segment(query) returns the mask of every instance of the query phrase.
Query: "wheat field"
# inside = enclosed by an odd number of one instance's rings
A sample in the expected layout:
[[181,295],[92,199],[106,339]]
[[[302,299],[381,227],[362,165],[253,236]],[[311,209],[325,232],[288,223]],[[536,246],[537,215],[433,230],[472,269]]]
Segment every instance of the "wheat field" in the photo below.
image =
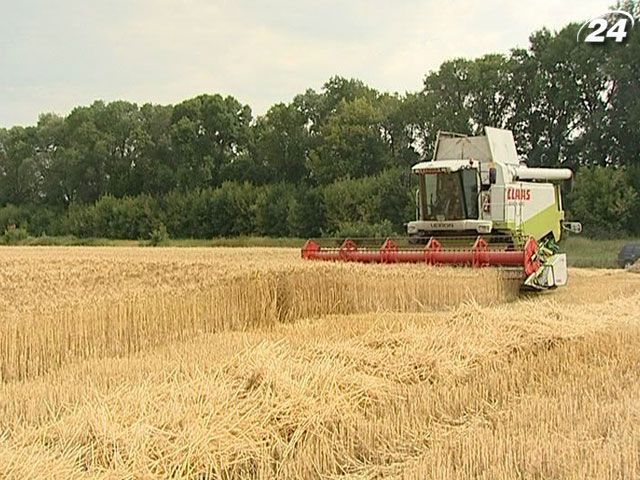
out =
[[0,478],[230,478],[382,478],[449,479],[640,478],[640,275],[622,271],[571,270],[569,287],[533,296],[518,296],[518,281],[497,271],[432,268],[419,265],[385,266],[302,262],[294,249],[165,249],[93,248],[0,248]]

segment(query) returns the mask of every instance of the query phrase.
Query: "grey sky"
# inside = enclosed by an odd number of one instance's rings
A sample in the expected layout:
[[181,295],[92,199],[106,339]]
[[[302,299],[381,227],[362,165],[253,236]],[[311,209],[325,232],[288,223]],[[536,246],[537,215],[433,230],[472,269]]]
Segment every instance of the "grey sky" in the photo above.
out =
[[397,1],[275,0],[268,2],[214,0],[105,0],[93,3],[87,0],[0,0],[0,126],[35,124],[39,113],[51,111],[66,115],[74,106],[88,104],[96,99],[162,103],[174,103],[204,92],[230,94],[251,106],[255,114],[262,114],[275,102],[288,101],[307,88],[319,88],[333,74],[359,78],[379,90],[401,92],[418,90],[425,74],[445,60],[458,56],[473,57],[492,52],[506,52],[514,46],[526,46],[529,33],[544,26],[555,30],[572,20],[584,20],[607,11],[611,0],[537,1],[476,0],[464,1],[401,0]]

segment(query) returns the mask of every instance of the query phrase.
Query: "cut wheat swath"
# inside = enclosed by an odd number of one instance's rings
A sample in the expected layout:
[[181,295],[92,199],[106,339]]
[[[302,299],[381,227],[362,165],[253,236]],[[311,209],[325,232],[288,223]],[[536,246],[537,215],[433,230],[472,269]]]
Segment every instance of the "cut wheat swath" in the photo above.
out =
[[637,413],[640,383],[633,373],[640,358],[636,344],[640,339],[640,328],[635,317],[640,300],[639,295],[568,309],[553,302],[536,300],[495,307],[466,305],[449,312],[410,314],[384,313],[333,317],[276,326],[271,330],[210,334],[120,359],[88,360],[31,380],[0,385],[0,476],[12,479],[34,477],[45,470],[56,478],[236,478],[240,479],[375,478],[511,479],[517,471],[524,477],[592,479],[635,478],[640,473]]

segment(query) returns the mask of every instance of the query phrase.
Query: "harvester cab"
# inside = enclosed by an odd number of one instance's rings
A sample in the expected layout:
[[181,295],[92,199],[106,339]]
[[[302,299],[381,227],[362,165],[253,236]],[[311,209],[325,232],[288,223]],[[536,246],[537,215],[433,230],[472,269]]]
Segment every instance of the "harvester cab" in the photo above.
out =
[[519,161],[511,131],[487,127],[483,136],[471,136],[442,132],[438,133],[432,160],[418,163],[411,169],[418,178],[418,190],[416,194],[416,219],[407,224],[408,239],[387,239],[382,246],[375,249],[366,246],[366,242],[347,239],[339,246],[324,248],[316,241],[309,240],[302,251],[303,258],[314,259],[391,263],[406,262],[421,262],[438,265],[493,266],[518,269],[522,272],[524,286],[536,289],[545,289],[563,285],[567,282],[566,254],[558,253],[557,245],[565,229],[578,233],[582,228],[577,222],[565,222],[561,193],[560,182],[572,178],[571,170],[564,168],[530,168]]

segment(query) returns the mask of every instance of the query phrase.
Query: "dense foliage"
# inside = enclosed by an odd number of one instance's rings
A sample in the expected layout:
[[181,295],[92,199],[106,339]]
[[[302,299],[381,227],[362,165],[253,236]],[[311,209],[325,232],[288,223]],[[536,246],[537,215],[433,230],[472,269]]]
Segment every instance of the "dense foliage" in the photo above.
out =
[[[311,89],[295,97],[289,104],[276,104],[264,115],[254,119],[250,108],[232,97],[202,95],[172,106],[98,101],[89,106],[75,108],[67,117],[44,113],[35,126],[0,129],[0,233],[13,224],[36,236],[44,233],[119,238],[146,238],[160,234],[175,237],[233,236],[243,234],[310,236],[335,233],[366,234],[402,231],[402,224],[413,217],[412,181],[408,173],[410,165],[429,155],[438,129],[479,135],[486,125],[513,129],[519,153],[530,165],[569,166],[578,172],[567,204],[573,218],[584,221],[586,235],[640,234],[640,36],[637,26],[624,44],[589,45],[575,41],[578,24],[571,24],[558,32],[542,30],[531,35],[528,49],[513,49],[508,55],[490,54],[473,60],[453,59],[426,75],[422,91],[403,95],[382,93],[355,79],[331,78],[319,92]],[[630,2],[624,9],[638,12],[637,2]]]

